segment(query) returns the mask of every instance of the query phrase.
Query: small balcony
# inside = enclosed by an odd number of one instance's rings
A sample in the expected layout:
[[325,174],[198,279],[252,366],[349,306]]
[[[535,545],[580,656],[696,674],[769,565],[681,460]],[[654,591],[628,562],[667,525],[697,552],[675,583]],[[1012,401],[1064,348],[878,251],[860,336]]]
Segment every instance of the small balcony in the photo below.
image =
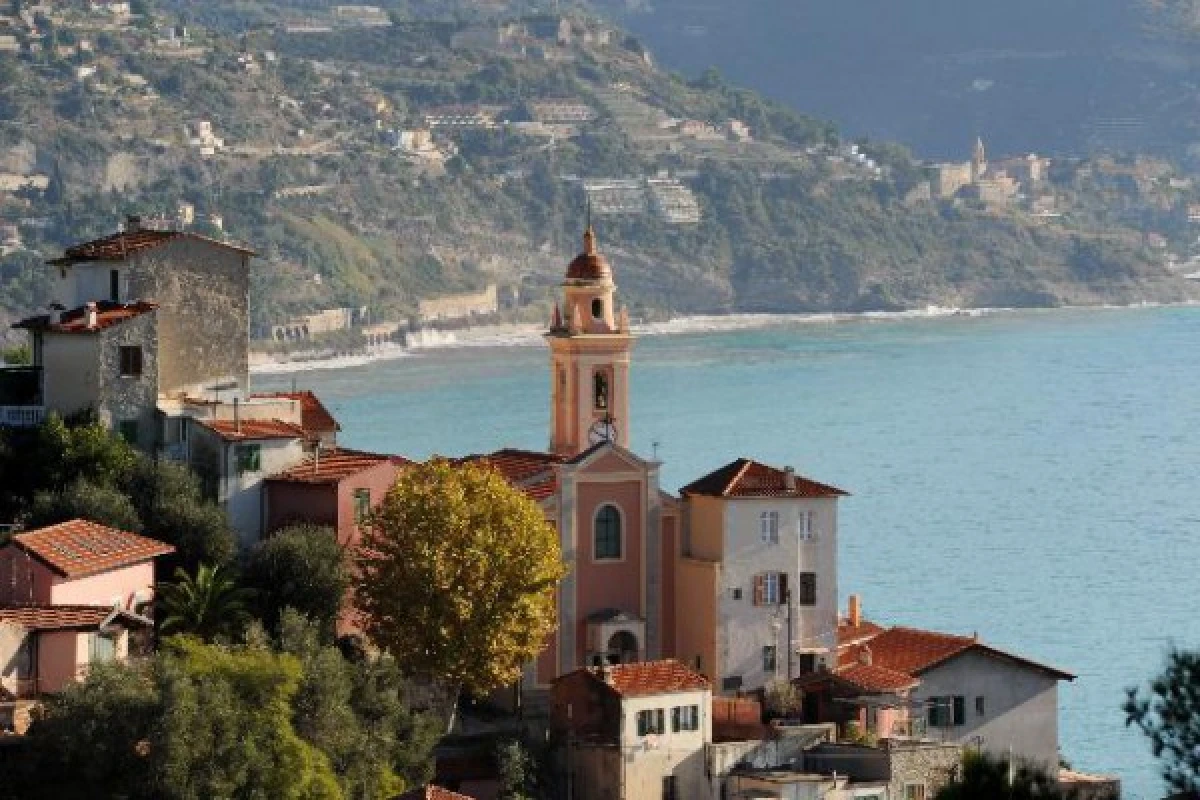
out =
[[42,387],[42,369],[38,367],[22,367],[0,367],[0,427],[33,427],[41,424],[45,416],[45,408]]

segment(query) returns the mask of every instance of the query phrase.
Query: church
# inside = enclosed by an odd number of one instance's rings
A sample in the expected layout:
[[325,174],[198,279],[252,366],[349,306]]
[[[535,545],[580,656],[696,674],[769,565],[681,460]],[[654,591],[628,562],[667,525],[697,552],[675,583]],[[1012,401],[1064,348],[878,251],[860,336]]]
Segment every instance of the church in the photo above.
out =
[[538,502],[559,533],[563,555],[571,569],[557,591],[558,628],[539,658],[525,670],[524,689],[543,690],[557,677],[583,666],[677,658],[707,676],[718,693],[755,690],[774,680],[792,678],[830,664],[836,649],[837,615],[836,553],[837,501],[845,492],[798,476],[794,470],[740,458],[690,483],[676,496],[660,487],[660,462],[637,455],[631,444],[630,375],[634,342],[627,312],[617,306],[613,268],[598,247],[595,232],[588,224],[581,253],[569,264],[545,339],[549,347],[551,409],[547,452],[506,449],[463,459],[491,466]]

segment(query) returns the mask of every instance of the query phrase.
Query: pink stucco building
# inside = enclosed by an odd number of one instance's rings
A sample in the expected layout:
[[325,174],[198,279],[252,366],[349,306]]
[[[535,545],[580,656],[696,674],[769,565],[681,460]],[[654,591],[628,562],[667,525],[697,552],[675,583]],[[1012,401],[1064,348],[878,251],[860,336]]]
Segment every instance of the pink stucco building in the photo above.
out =
[[154,558],[174,552],[169,544],[83,520],[75,520],[15,535],[0,551],[0,727],[18,727],[22,700],[59,689],[84,674],[90,663],[125,658],[130,650],[130,633],[151,628],[150,607],[154,597]]

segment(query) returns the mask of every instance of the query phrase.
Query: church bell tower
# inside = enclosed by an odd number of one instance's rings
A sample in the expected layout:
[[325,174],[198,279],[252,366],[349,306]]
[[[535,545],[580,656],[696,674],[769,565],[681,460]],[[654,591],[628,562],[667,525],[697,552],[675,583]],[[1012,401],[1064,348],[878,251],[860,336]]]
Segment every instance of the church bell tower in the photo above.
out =
[[606,439],[629,447],[629,365],[633,342],[626,310],[616,312],[614,301],[616,288],[609,263],[597,249],[595,233],[589,221],[583,237],[583,251],[569,264],[564,282],[563,302],[555,304],[550,329],[546,335],[551,357],[551,401],[550,448],[555,454],[571,457]]

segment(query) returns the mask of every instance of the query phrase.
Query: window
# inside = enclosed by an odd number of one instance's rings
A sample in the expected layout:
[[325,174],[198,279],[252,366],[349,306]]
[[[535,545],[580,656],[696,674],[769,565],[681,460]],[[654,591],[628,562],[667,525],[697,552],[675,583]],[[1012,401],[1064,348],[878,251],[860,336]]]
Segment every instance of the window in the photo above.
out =
[[929,698],[928,722],[930,727],[941,728],[965,725],[965,696],[941,696]]
[[126,419],[118,421],[117,428],[118,435],[127,442],[133,444],[137,443],[139,436],[139,421],[136,419]]
[[595,517],[594,530],[594,560],[607,560],[620,559],[622,555],[621,528],[621,518],[618,509],[612,505],[605,505],[600,508]]
[[740,690],[743,684],[742,676],[737,675],[724,678],[722,682],[722,691],[729,692]]
[[602,319],[604,312],[604,306],[602,298],[593,298],[591,305],[591,312],[594,319]]
[[816,573],[810,572],[801,572],[799,575],[798,604],[802,606],[812,606],[816,605]]
[[102,633],[93,633],[89,635],[89,663],[99,663],[113,661],[116,656],[116,644],[115,637],[109,636]]
[[141,377],[143,370],[143,365],[142,348],[139,346],[122,346],[119,348],[120,370],[121,377]]
[[110,271],[109,279],[110,277],[110,300],[114,303],[120,302],[120,294],[119,290],[120,282],[120,275],[119,270],[114,269]]
[[672,732],[689,731],[695,731],[699,730],[699,708],[696,704],[687,706],[680,706],[671,708],[671,726]]
[[765,511],[760,513],[760,536],[763,543],[778,544],[779,540],[779,511]]
[[653,734],[658,735],[665,733],[664,714],[663,709],[653,709],[637,712],[637,736],[645,736]]
[[904,788],[904,800],[926,800],[926,788],[924,784],[906,784]]
[[798,668],[800,676],[816,672],[816,654],[812,653],[803,653],[798,655]]
[[776,646],[772,645],[766,645],[762,649],[763,672],[774,674],[777,668]]
[[811,511],[806,512],[802,511],[799,516],[798,531],[800,540],[811,540],[815,538],[816,534],[816,517],[815,512]]
[[758,606],[771,605],[779,605],[785,603],[787,598],[787,573],[769,572],[755,576],[754,595],[754,604]]
[[371,494],[369,489],[361,488],[354,491],[353,499],[355,520],[356,524],[360,524],[367,516],[370,512],[371,508]]
[[594,389],[594,408],[600,410],[607,410],[609,407],[609,385],[607,375],[601,372],[596,372],[593,377]]
[[238,474],[242,474],[250,472],[258,472],[261,467],[261,458],[260,445],[256,444],[239,444],[236,449],[236,461]]
[[732,598],[735,600],[741,600],[743,592],[741,588],[734,588],[731,590]]
[[677,780],[674,775],[663,776],[663,783],[662,796],[663,800],[680,800],[680,796],[678,792]]
[[976,714],[980,716],[986,716],[985,705],[985,700],[984,696],[977,696],[975,699],[975,706]]

